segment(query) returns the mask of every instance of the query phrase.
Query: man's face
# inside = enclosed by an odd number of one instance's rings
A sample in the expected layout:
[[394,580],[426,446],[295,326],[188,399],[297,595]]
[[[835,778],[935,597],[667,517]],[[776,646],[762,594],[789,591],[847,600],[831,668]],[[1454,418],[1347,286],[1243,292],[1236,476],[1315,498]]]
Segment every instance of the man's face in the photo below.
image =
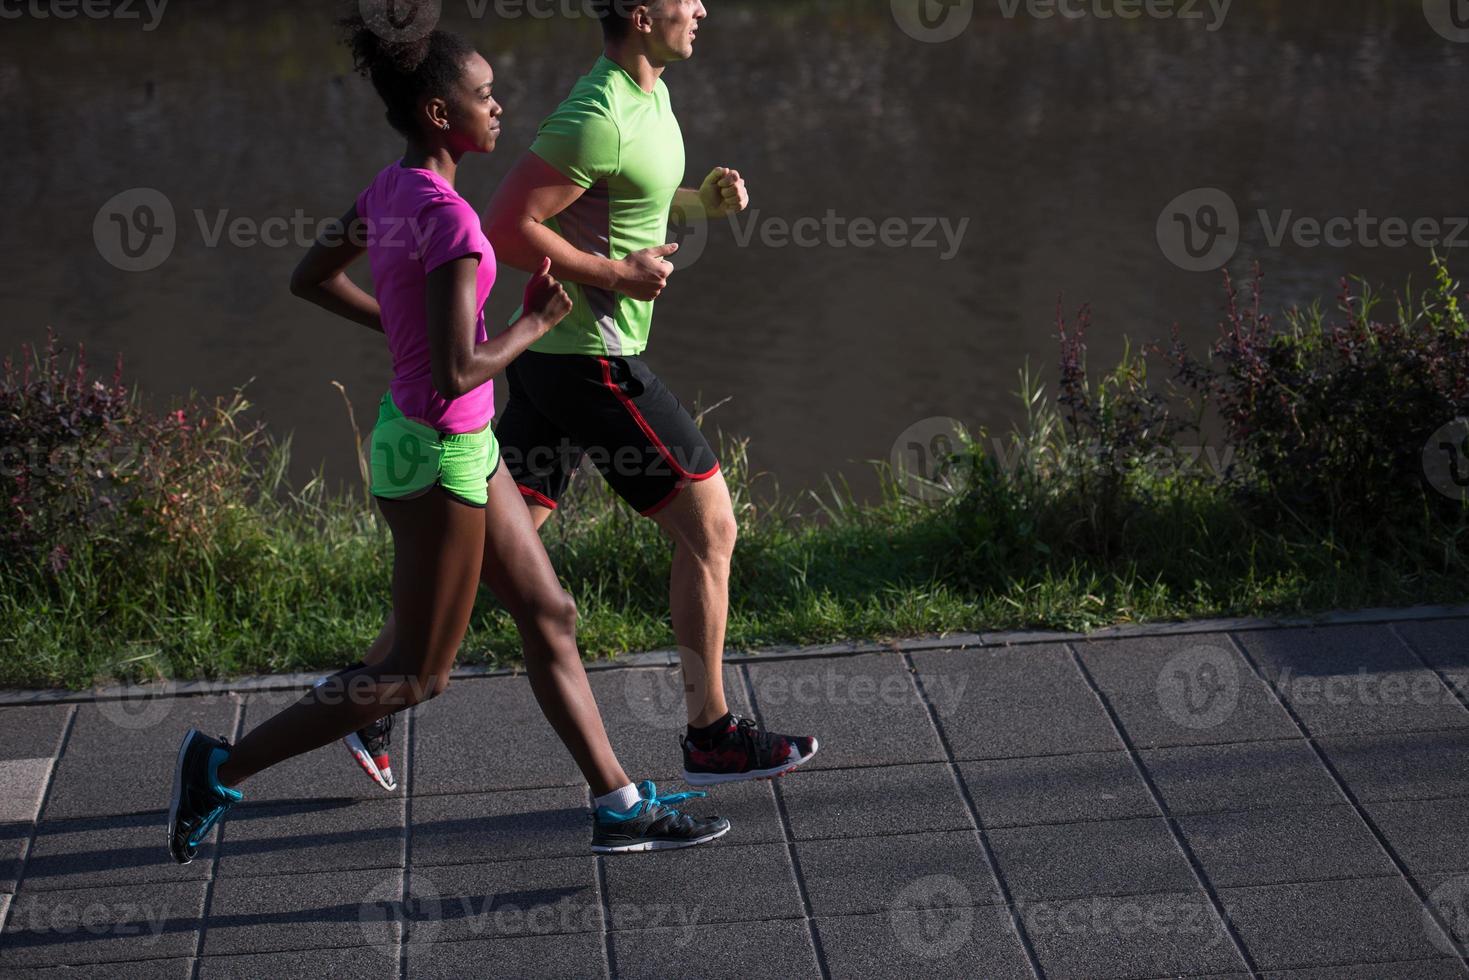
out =
[[692,57],[696,32],[707,13],[702,0],[655,0],[648,8],[648,16],[652,23],[650,42],[651,53],[661,61],[666,62],[685,60]]

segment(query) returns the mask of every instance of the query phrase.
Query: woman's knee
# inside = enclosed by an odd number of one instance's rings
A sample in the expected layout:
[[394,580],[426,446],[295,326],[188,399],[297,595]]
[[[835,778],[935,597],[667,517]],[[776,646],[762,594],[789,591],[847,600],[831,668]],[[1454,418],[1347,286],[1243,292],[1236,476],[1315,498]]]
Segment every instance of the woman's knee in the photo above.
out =
[[557,635],[574,635],[576,630],[578,611],[573,597],[563,589],[559,587],[545,590],[533,598],[530,605],[530,618],[537,627],[545,632]]
[[395,646],[387,659],[375,669],[379,690],[388,692],[398,708],[410,708],[439,696],[448,688],[450,681],[449,670],[433,671],[422,663],[413,663],[414,658],[406,657],[400,647]]

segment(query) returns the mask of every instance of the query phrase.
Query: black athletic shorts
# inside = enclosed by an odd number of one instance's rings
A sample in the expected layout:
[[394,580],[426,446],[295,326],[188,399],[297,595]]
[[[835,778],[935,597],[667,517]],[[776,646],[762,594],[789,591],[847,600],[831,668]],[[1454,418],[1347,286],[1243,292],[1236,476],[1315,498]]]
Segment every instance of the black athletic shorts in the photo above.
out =
[[618,495],[643,516],[651,516],[667,506],[686,485],[710,478],[720,470],[716,455],[684,406],[639,357],[546,354],[526,350],[507,369],[510,397],[496,430],[504,462],[525,497],[554,510],[584,456],[600,472]]

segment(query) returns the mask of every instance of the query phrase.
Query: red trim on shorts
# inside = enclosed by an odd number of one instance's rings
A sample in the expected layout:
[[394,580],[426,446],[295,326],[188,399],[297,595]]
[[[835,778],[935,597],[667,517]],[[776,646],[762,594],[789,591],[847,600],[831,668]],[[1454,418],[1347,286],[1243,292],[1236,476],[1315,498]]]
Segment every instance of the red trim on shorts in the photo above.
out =
[[[676,460],[669,449],[658,436],[629,396],[622,392],[611,379],[610,362],[605,358],[598,358],[602,367],[604,383],[629,412],[646,436],[678,475],[687,480],[698,482],[711,478],[719,469],[718,461],[709,471],[702,474],[694,474],[684,469]],[[680,488],[676,487],[672,494],[654,508],[657,510],[664,506]]]
[[670,493],[658,503],[651,508],[640,512],[640,516],[652,517],[669,505],[685,487],[692,483],[703,482],[713,477],[721,469],[717,462],[713,469],[702,475],[689,477],[678,482]]
[[529,487],[523,485],[517,484],[517,488],[521,494],[538,504],[552,510],[556,510],[558,506],[557,502]]

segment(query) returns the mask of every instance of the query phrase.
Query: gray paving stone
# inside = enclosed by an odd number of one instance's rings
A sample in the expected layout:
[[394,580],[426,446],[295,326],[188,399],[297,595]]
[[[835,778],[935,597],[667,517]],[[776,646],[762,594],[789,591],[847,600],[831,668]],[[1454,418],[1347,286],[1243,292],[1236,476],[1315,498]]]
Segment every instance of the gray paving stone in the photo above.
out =
[[[240,787],[247,801],[252,804],[309,800],[346,800],[357,799],[378,800],[390,796],[359,767],[340,740],[294,758],[255,775]],[[245,702],[243,732],[248,732],[300,698],[305,692],[301,690],[259,692],[248,695]],[[397,796],[403,793],[405,729],[411,726],[406,712],[395,716],[390,752],[397,767],[396,774],[400,782]],[[433,710],[430,704],[424,710]]]
[[[698,816],[720,815],[729,819],[732,828],[726,838],[728,843],[751,844],[784,841],[785,836],[775,797],[773,780],[755,780],[716,786],[707,788],[708,796],[673,804],[679,811]],[[657,793],[690,791],[688,787],[674,783],[657,784]],[[803,777],[803,772],[780,778],[783,786]]]
[[400,797],[347,803],[316,801],[302,803],[236,807],[226,818],[223,844],[217,872],[219,876],[288,874],[315,871],[334,872],[339,870],[402,867],[404,847],[404,799]]
[[397,980],[400,974],[398,946],[363,947],[204,957],[199,960],[198,980],[319,980],[326,977],[350,977],[354,980]]
[[1469,713],[1444,684],[1385,626],[1358,625],[1239,633],[1238,640],[1261,666],[1267,679],[1315,735],[1359,734],[1469,727]]
[[7,969],[4,974],[7,980],[116,980],[124,975],[128,980],[193,980],[194,960],[187,958],[160,959],[128,961],[124,963],[106,963],[28,968]]
[[1469,801],[1460,799],[1370,803],[1363,806],[1408,870],[1415,875],[1437,872],[1469,872]]
[[799,840],[969,829],[972,825],[948,766],[937,764],[892,766],[869,769],[820,770],[798,773],[782,779],[780,789],[786,801],[793,839]]
[[33,707],[0,708],[0,760],[39,758],[53,758],[59,753],[61,737],[67,718],[74,709],[73,705],[49,705]]
[[1168,807],[1176,815],[1258,807],[1341,803],[1345,800],[1324,766],[1304,740],[1142,750],[1140,757]]
[[1078,653],[1120,720],[1135,748],[1146,748],[1297,737],[1297,727],[1225,634],[1201,634],[1185,636],[1160,636],[1075,644]]
[[1462,694],[1469,695],[1469,619],[1395,623],[1391,628],[1428,664],[1446,677],[1450,686]]
[[0,823],[0,895],[14,893],[20,875],[23,861],[34,825],[30,822],[15,821],[6,823]]
[[[1107,714],[1075,666],[1065,646],[1046,644],[1016,648],[920,652],[911,655],[956,759],[991,759],[1123,749]],[[962,691],[959,697],[945,697],[944,691]]]
[[590,854],[591,812],[585,789],[567,787],[536,790],[414,798],[412,811],[411,860],[413,868],[482,861],[542,858]]
[[[805,914],[785,844],[739,846],[716,844],[668,852],[651,861],[644,855],[611,856],[604,860],[610,928],[614,931],[693,925],[704,923],[799,918]],[[723,882],[732,884],[734,890],[710,886]]]
[[1228,937],[1227,930],[1202,890],[1175,893],[1033,902],[1018,906],[1019,916],[1047,977],[1150,977],[1223,973],[1244,970],[1245,965]]
[[1469,733],[1458,731],[1322,739],[1319,743],[1343,780],[1361,802],[1460,796],[1469,796]]
[[[25,868],[25,890],[37,891],[199,880],[209,878],[219,832],[211,832],[192,863],[181,867],[172,860],[165,845],[166,811],[148,813],[84,818],[47,819],[41,822]],[[234,820],[233,812],[225,821]]]
[[[677,667],[624,669],[590,672],[589,677],[611,743],[623,768],[634,782],[651,778],[661,783],[682,780],[683,762],[679,736],[686,732],[687,714],[684,704],[683,675]],[[753,715],[738,667],[726,665],[722,675],[727,704],[735,714]]]
[[1025,759],[963,762],[958,767],[984,828],[1051,823],[1065,823],[1091,819],[1113,819],[1159,815],[1158,809],[1127,753],[1115,752]]
[[1222,889],[1218,893],[1234,927],[1259,968],[1266,970],[1435,958],[1444,954],[1430,939],[1422,906],[1401,877],[1393,877]]
[[214,884],[201,954],[210,956],[363,946],[389,946],[398,942],[404,919],[401,868],[321,874],[220,878]]
[[1007,909],[965,907],[817,918],[816,929],[832,979],[859,978],[866,980],[913,980],[917,978],[983,977],[998,980],[1034,977]]
[[722,925],[696,926],[692,928],[615,932],[609,935],[615,974],[624,980],[682,978],[689,980],[725,980],[736,977],[746,980],[789,980],[820,976],[808,926],[802,920],[775,920],[744,923],[736,930]]
[[413,869],[412,882],[414,893],[430,900],[411,931],[412,944],[516,938],[568,932],[602,932],[604,916],[595,859],[589,852],[586,856],[519,861],[504,861]]
[[[945,761],[943,749],[903,659],[895,654],[873,654],[843,658],[802,660],[750,665],[746,668],[763,721],[772,730],[790,734],[815,734],[819,740],[819,751],[807,768],[821,768]],[[939,690],[938,697],[963,697],[962,679],[953,690]]]
[[0,947],[0,974],[13,968],[110,962],[140,959],[164,959],[193,956],[197,942],[197,931],[204,901],[205,884],[201,882],[155,884],[144,890],[129,887],[19,893],[12,899]]
[[0,822],[34,822],[38,815],[47,784],[51,774],[54,760],[49,757],[40,758],[0,760]]
[[[839,916],[889,912],[896,907],[911,909],[957,905],[998,905],[1004,900],[976,835],[970,830],[926,834],[805,841],[796,844],[801,874],[814,915]],[[949,878],[939,887],[932,887],[935,878]]]
[[121,716],[105,705],[93,703],[79,705],[66,751],[57,764],[44,817],[83,817],[156,811],[168,807],[179,744],[190,726],[212,735],[233,735],[239,702],[235,694],[212,697],[168,699],[157,703],[157,709],[135,715]]
[[[414,792],[421,794],[480,792],[519,788],[586,785],[572,758],[542,713],[525,676],[454,681],[446,692],[415,712],[413,770]],[[605,703],[600,706],[603,714],[624,709]],[[479,751],[482,746],[501,746],[501,751]]]
[[1263,974],[1264,980],[1383,980],[1387,978],[1412,978],[1416,980],[1446,980],[1469,977],[1469,971],[1458,961],[1448,959],[1385,963],[1355,966],[1335,966],[1326,968],[1282,971]]
[[999,868],[1015,901],[1079,898],[1095,895],[1120,895],[1197,889],[1198,881],[1162,819],[1139,819],[989,830],[988,834]]
[[1263,809],[1178,817],[1178,825],[1211,882],[1218,887],[1261,885],[1352,877],[1368,877],[1395,874],[1395,867],[1355,810],[1347,805],[1277,809]]
[[468,977],[533,977],[554,980],[583,980],[608,976],[604,946],[600,934],[573,933],[408,946],[406,976],[412,980],[461,980]]

